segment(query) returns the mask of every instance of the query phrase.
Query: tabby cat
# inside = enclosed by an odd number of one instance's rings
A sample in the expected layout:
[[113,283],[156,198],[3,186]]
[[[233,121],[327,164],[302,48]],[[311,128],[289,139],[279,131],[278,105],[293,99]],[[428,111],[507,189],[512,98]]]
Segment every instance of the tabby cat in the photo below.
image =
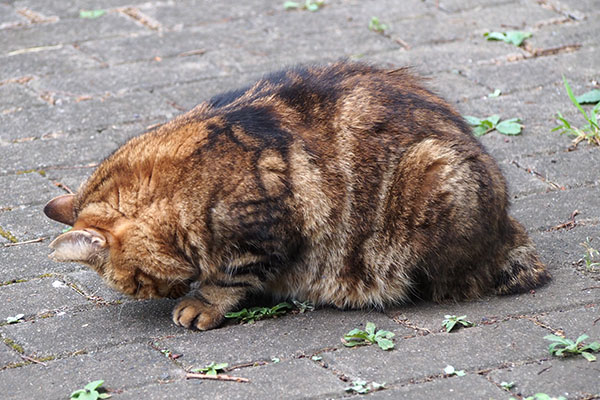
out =
[[550,276],[521,225],[509,216],[506,183],[497,165],[471,133],[461,116],[406,69],[385,70],[364,64],[341,62],[328,66],[301,66],[268,75],[249,87],[219,95],[154,130],[134,138],[105,160],[76,194],[62,195],[50,201],[44,210],[48,217],[74,227],[51,242],[53,260],[85,263],[93,268],[113,287],[136,298],[183,297],[173,311],[173,322],[187,328],[204,330],[213,328],[250,293],[267,293],[345,308],[381,307],[418,298],[441,302],[476,298],[489,293],[506,294],[528,290],[546,282]]

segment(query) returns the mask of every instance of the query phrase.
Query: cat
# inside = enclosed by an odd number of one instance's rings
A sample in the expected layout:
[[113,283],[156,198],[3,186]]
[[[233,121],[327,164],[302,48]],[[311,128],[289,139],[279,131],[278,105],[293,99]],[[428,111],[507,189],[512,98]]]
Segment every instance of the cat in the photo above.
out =
[[508,202],[506,183],[495,161],[475,138],[461,116],[431,91],[407,68],[388,70],[365,64],[342,61],[326,66],[299,66],[271,74],[248,87],[218,95],[173,120],[127,142],[100,165],[76,194],[68,194],[52,199],[43,210],[48,217],[74,227],[51,242],[53,260],[87,263],[113,287],[136,298],[183,297],[173,310],[173,322],[183,327],[201,330],[214,328],[249,294],[264,293],[342,308],[380,307],[422,298],[442,302],[526,291],[547,282],[551,277],[522,226],[507,214]]

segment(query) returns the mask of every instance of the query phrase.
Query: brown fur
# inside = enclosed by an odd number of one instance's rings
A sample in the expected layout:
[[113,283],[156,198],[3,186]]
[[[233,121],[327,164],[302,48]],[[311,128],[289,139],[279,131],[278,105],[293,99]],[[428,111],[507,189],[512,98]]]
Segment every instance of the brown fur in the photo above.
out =
[[404,69],[389,71],[355,63],[340,63],[327,67],[299,67],[267,76],[250,87],[218,96],[168,123],[128,142],[102,163],[77,194],[52,200],[46,207],[47,215],[74,227],[51,244],[56,260],[88,263],[114,287],[135,297],[186,297],[174,308],[174,322],[187,328],[210,329],[220,324],[224,316],[250,292],[263,292],[346,308],[381,306],[420,297],[439,301],[469,299],[492,293],[506,294],[533,288],[550,279],[523,227],[508,215],[506,185],[497,165],[472,135],[461,117],[445,102],[423,87],[420,81]]

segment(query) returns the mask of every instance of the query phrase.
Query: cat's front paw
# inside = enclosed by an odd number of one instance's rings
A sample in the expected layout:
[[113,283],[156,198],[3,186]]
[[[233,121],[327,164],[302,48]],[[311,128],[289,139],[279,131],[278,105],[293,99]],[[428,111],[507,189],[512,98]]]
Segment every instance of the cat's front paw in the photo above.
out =
[[195,298],[185,298],[179,302],[173,311],[173,320],[175,324],[189,329],[206,330],[217,327],[224,320],[224,315],[218,311],[217,307],[211,306]]

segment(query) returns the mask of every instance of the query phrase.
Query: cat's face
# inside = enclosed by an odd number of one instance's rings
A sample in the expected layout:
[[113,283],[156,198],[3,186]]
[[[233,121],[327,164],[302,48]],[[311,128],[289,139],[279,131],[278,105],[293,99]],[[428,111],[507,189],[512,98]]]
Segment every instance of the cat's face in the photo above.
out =
[[76,210],[77,195],[64,195],[51,200],[43,210],[49,218],[72,226],[73,229],[57,237],[49,246],[55,251],[49,255],[51,259],[64,262],[78,262],[91,266],[111,287],[136,298],[144,298],[181,297],[187,293],[192,273],[189,267],[170,252],[171,246],[156,239],[157,235],[148,224],[132,221],[124,217],[111,213],[111,207],[106,203],[93,203]]

